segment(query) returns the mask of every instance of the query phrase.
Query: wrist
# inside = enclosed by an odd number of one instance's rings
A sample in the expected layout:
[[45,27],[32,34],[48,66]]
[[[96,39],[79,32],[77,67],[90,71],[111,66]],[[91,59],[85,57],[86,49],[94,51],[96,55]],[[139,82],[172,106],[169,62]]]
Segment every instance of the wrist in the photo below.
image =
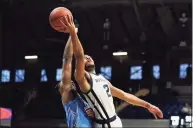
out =
[[150,103],[146,103],[144,107],[148,109],[152,106],[151,105]]
[[77,34],[77,33],[75,29],[74,28],[71,32],[70,30],[70,34],[73,35]]

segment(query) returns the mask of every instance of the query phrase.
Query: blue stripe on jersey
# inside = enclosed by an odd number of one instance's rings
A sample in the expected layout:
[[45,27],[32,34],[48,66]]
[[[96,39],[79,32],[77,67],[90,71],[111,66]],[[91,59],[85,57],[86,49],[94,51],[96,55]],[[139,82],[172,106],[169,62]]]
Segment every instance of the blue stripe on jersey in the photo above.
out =
[[77,96],[74,100],[67,102],[69,103],[63,104],[63,108],[64,107],[66,114],[67,124],[69,128],[78,127],[78,128],[83,127],[92,127],[91,121],[87,115],[86,116],[85,108],[88,108],[88,106],[86,102],[79,96]]

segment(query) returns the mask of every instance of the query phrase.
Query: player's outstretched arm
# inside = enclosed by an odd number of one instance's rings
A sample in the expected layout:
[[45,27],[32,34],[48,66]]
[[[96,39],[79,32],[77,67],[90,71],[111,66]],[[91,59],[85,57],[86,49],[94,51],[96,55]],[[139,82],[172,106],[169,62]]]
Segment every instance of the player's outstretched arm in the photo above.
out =
[[151,112],[157,120],[157,115],[159,118],[163,118],[163,114],[159,108],[139,98],[131,94],[127,93],[122,90],[119,89],[115,87],[110,84],[110,89],[113,96],[125,101],[126,102],[130,103],[131,104],[143,107],[149,110],[149,112]]
[[72,98],[72,93],[70,92],[71,86],[71,78],[72,66],[71,66],[73,54],[73,48],[72,43],[70,35],[69,38],[64,49],[63,56],[62,74],[62,78],[60,83],[59,84],[59,90],[62,96],[62,99],[64,103],[65,103],[71,100]]
[[75,67],[76,71],[75,72],[75,78],[79,85],[81,90],[84,92],[87,92],[90,88],[90,86],[87,81],[85,77],[85,70],[84,55],[84,51],[77,34],[75,28],[74,22],[73,21],[72,16],[69,16],[69,15],[64,18],[64,23],[66,24],[62,24],[67,28],[67,32],[69,32],[71,36],[73,46],[73,50],[76,62]]

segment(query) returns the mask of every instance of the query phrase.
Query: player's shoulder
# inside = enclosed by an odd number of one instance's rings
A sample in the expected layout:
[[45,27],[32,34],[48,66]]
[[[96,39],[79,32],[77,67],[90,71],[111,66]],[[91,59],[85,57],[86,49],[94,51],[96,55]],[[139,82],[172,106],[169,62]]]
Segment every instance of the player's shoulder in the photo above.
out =
[[92,77],[102,77],[102,75],[101,74],[89,73],[87,71],[88,75],[90,75]]
[[104,80],[108,81],[102,74],[98,74],[98,78],[99,77]]

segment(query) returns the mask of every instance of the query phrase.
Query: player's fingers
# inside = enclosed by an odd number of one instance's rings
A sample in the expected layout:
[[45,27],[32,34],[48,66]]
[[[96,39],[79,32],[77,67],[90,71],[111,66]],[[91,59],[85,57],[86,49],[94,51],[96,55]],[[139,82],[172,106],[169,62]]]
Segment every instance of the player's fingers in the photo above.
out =
[[91,117],[94,117],[94,113],[93,110],[89,109],[87,110],[86,111],[87,115]]
[[70,15],[70,22],[73,23],[73,17],[74,16]]
[[66,24],[67,22],[66,15],[65,17],[64,15],[63,19]]
[[94,112],[92,111],[91,110],[90,114],[94,115]]
[[88,115],[88,117],[94,118],[94,115]]
[[61,19],[60,21],[63,26],[64,27],[59,28],[61,29],[60,32],[66,32],[64,33],[68,32],[66,30],[67,27]]
[[155,113],[159,118],[163,118],[163,114],[161,110],[158,108],[156,109],[156,113]]
[[68,15],[67,14],[67,19],[69,24],[73,23],[71,22],[71,18],[70,17],[72,16]]
[[86,111],[86,112],[89,117],[93,117],[94,116],[93,112],[89,111]]
[[67,27],[62,20],[60,20],[61,24],[66,28]]
[[94,117],[94,115],[95,114],[91,113],[87,115],[90,117]]
[[90,115],[92,113],[87,111],[87,113],[86,111],[87,115]]
[[87,112],[88,115],[92,115],[94,113],[90,112]]
[[70,26],[70,24],[69,24],[67,16],[66,17],[65,15],[64,20],[66,24],[66,26]]
[[87,114],[92,114],[93,113],[92,110],[87,110]]
[[156,114],[153,113],[155,119],[157,119],[157,118]]
[[162,112],[158,112],[158,114],[156,114],[160,117],[158,118],[163,118],[163,113]]
[[90,113],[91,111],[91,109],[87,109],[86,112],[86,113]]

